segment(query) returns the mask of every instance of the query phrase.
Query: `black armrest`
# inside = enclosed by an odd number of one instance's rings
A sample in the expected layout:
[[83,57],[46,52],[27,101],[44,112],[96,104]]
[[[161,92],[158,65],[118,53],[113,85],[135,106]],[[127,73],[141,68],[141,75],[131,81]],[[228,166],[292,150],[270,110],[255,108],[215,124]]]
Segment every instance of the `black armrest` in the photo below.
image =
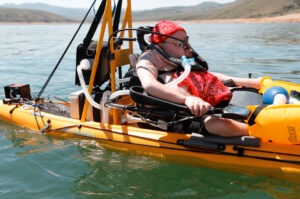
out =
[[184,105],[175,103],[165,100],[152,96],[146,93],[143,87],[139,86],[134,86],[129,89],[131,98],[137,103],[140,104],[154,106],[158,107],[161,109],[169,109],[173,110],[184,111],[188,113],[190,113],[190,111],[188,107]]

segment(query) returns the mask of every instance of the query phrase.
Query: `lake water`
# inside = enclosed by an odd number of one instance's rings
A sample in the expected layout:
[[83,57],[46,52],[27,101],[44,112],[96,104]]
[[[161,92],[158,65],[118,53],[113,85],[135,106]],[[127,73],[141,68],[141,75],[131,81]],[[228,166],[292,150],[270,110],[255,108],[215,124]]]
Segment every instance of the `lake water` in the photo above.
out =
[[[27,129],[6,123],[0,121],[0,198],[298,198],[300,193],[299,184],[261,176],[251,176],[236,174],[204,168],[176,164],[134,154],[126,154],[105,149],[95,141],[78,139],[67,139],[39,134]],[[191,43],[195,50],[208,61],[211,71],[221,72],[229,75],[247,77],[250,72],[255,77],[270,76],[275,80],[289,81],[300,84],[300,23],[282,24],[183,24],[189,34]],[[76,30],[77,25],[0,25],[0,97],[4,95],[3,87],[13,83],[29,83],[33,94],[37,94]],[[83,40],[89,25],[84,25],[82,30],[66,55],[55,75],[46,90],[43,96],[51,94],[64,99],[68,99],[68,94],[81,89],[74,85],[75,59],[76,46]],[[138,46],[135,44],[135,51],[138,52]]]

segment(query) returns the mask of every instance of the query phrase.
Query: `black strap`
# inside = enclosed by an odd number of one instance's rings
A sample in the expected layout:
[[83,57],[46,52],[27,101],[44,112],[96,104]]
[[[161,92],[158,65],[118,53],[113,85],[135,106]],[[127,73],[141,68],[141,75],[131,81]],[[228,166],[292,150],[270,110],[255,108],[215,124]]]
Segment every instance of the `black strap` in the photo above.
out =
[[178,69],[176,68],[173,69],[168,71],[160,70],[158,71],[158,75],[161,75],[167,73],[171,73],[169,72],[173,73],[178,71]]
[[106,4],[106,0],[103,0],[100,5],[92,23],[88,32],[84,40],[83,41],[83,46],[86,47],[89,45],[101,20],[105,9]]
[[207,60],[204,60],[193,48],[192,50],[192,54],[195,59],[195,62],[199,64],[200,66],[197,67],[201,68],[202,71],[204,71],[208,70],[208,65],[206,61]]
[[263,104],[265,105],[261,105],[257,107],[256,108],[249,119],[248,124],[251,126],[255,124],[255,120],[258,115],[264,108],[268,106],[269,105]]
[[122,6],[122,0],[119,0],[117,6],[116,11],[114,17],[113,28],[113,32],[117,31],[119,28],[120,19]]
[[168,56],[159,46],[153,43],[152,43],[146,48],[153,50],[159,54],[165,59],[168,61],[169,61],[177,65],[177,67],[178,67],[181,68],[179,67],[183,68],[181,64],[181,60],[173,57]]
[[[168,61],[173,63],[177,65],[177,70],[179,76],[180,74],[181,73],[179,72],[184,71],[184,69],[181,63],[181,60],[177,58],[171,57],[164,52],[159,46],[153,43],[152,43],[145,48],[153,50],[162,56],[162,57]],[[208,65],[207,65],[206,61],[204,61],[193,49],[193,55],[195,59],[196,63],[192,65],[191,71],[205,71],[208,69]],[[201,59],[202,61],[199,60]],[[175,70],[174,72],[176,72]]]
[[153,29],[155,27],[151,26],[141,26],[143,27],[139,27],[136,33],[137,35],[137,39],[139,46],[140,50],[143,52],[147,49],[148,43],[146,43],[144,38],[145,34],[149,34]]

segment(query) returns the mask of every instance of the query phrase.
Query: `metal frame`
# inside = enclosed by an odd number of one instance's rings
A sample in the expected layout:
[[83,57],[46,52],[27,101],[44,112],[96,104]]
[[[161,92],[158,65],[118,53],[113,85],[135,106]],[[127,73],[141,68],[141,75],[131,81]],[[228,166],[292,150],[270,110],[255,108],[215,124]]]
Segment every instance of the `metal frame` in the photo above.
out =
[[[104,15],[103,17],[101,29],[98,41],[95,58],[93,65],[93,68],[91,74],[88,91],[91,94],[100,57],[101,49],[103,42],[104,36],[106,29],[106,25],[108,30],[108,36],[110,36],[113,32],[112,15],[112,11],[111,0],[108,0],[106,3]],[[115,74],[117,68],[125,65],[130,64],[129,55],[133,53],[133,45],[132,41],[129,41],[129,48],[125,49],[121,49],[121,45],[119,49],[114,48],[113,40],[112,38],[109,42],[111,54],[114,54],[114,59],[109,60],[110,62],[110,71],[111,91],[114,92],[116,91]],[[127,5],[124,16],[122,24],[122,29],[126,28],[126,24],[128,28],[132,28],[132,17],[131,4],[131,0],[127,0]],[[113,124],[120,124],[120,111],[113,109]],[[86,98],[81,121],[81,122],[85,122],[88,108],[89,104],[88,100]],[[132,32],[133,31],[129,30],[129,38],[132,38]],[[120,37],[124,37],[124,32],[121,32]]]

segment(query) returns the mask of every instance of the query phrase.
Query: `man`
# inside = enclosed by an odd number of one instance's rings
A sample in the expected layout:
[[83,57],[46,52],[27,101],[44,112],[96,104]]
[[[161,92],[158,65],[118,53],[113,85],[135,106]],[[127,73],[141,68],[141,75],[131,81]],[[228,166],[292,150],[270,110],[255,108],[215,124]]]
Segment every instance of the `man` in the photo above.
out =
[[[260,89],[260,79],[251,79],[231,77],[217,73],[210,73],[206,72],[192,71],[185,82],[179,83],[178,86],[168,86],[164,84],[170,82],[177,76],[171,72],[167,72],[159,75],[159,71],[170,71],[177,67],[177,65],[166,59],[154,50],[146,50],[140,57],[136,65],[137,74],[143,87],[149,94],[166,100],[181,104],[185,104],[190,110],[193,115],[198,116],[203,116],[210,108],[223,100],[230,100],[231,95],[230,90],[220,82],[232,79],[237,86],[243,86]],[[181,41],[172,38],[154,34],[149,37],[149,41],[158,45],[169,57],[181,58],[184,54],[187,58],[192,57],[192,50],[190,45],[188,42],[188,37],[185,30],[174,22],[162,21],[154,27],[153,32],[164,34],[180,39]],[[203,121],[205,130],[212,134],[223,136],[239,136],[248,135],[247,124],[228,119],[211,116],[207,116]],[[215,93],[208,89],[200,90],[195,84],[198,77],[201,79],[213,78],[214,80],[210,82],[204,82],[204,85],[214,89]],[[213,96],[209,96],[213,93],[218,94],[220,91],[222,96],[217,99]],[[161,81],[157,81],[159,77]]]

